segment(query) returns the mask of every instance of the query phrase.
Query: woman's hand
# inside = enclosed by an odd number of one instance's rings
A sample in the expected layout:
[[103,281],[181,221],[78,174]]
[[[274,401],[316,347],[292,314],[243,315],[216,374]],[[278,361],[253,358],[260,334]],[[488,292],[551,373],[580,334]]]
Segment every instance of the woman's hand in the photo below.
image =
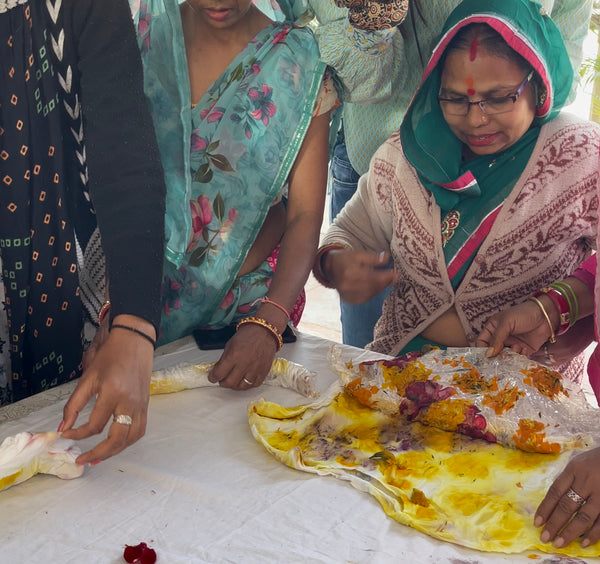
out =
[[390,258],[388,253],[372,253],[347,250],[330,250],[321,258],[322,271],[326,278],[339,293],[341,298],[347,303],[356,304],[364,303],[382,291],[388,286],[397,281],[397,275],[393,269],[386,268]]
[[541,535],[542,542],[552,542],[554,547],[560,548],[565,546],[578,537],[582,536],[581,546],[586,547],[597,542],[600,538],[600,447],[578,455],[571,460],[564,470],[554,482],[536,512],[534,523],[536,527],[545,526]]
[[[153,347],[149,341],[131,331],[118,328],[114,328],[89,362],[74,391],[63,410],[63,421],[60,428],[65,438],[79,440],[102,432],[109,420],[116,415],[125,415],[131,417],[131,425],[114,422],[110,425],[108,436],[91,450],[80,455],[76,462],[80,464],[100,462],[116,454],[132,444],[144,435],[146,427],[153,354]],[[155,338],[155,329],[149,322],[137,317],[126,315],[118,315],[113,322],[133,327]],[[96,403],[87,422],[77,428],[73,428],[79,414],[93,396],[97,396]]]
[[493,315],[485,325],[477,339],[476,346],[481,347],[488,347],[488,356],[495,356],[505,347],[509,347],[516,352],[526,356],[530,356],[541,348],[551,335],[548,323],[542,313],[541,309],[535,302],[527,300],[508,309]]
[[266,328],[259,325],[247,323],[240,327],[239,331],[227,342],[222,356],[212,369],[209,375],[210,382],[218,382],[221,386],[238,390],[244,390],[261,385],[268,374],[273,362],[277,347],[274,339]]
[[353,27],[363,30],[373,31],[390,29],[399,25],[403,22],[407,14],[409,6],[409,0],[334,0],[335,4],[341,8],[348,8],[348,18]]

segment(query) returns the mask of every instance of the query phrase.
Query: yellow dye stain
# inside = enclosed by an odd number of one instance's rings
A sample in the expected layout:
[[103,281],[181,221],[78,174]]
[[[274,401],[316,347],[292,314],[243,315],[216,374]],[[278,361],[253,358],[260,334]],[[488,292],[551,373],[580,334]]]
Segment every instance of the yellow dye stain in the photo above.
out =
[[386,482],[391,484],[396,487],[401,487],[407,477],[425,477],[430,478],[438,474],[440,470],[439,461],[428,452],[421,452],[409,451],[399,455],[386,464],[380,465],[380,471]]
[[352,448],[366,452],[376,452],[382,450],[379,440],[379,429],[372,425],[359,424],[347,427],[345,431],[349,434],[352,439]]
[[529,554],[528,553],[527,558],[532,559],[539,559],[540,557],[539,555],[533,554]]
[[[494,526],[491,526],[489,530],[490,537],[496,540],[503,541],[508,541],[513,540],[520,531],[529,524],[531,527],[531,522],[528,523],[525,518],[521,517],[508,503],[508,507],[500,510],[504,512],[502,520]],[[505,546],[510,546],[508,542]]]
[[494,462],[484,459],[488,457],[481,457],[474,453],[459,453],[448,457],[445,461],[445,466],[448,472],[459,477],[464,475],[470,479],[484,479],[488,477],[489,473],[488,466]]
[[428,425],[449,431],[454,431],[460,424],[464,422],[466,411],[472,402],[464,399],[451,400],[447,399],[431,404],[428,409],[419,414],[418,420]]
[[[520,523],[517,528],[517,521],[512,519],[510,515],[513,511],[512,504],[508,501],[494,494],[477,493],[463,491],[448,495],[448,503],[465,516],[469,517],[477,514],[477,521],[489,523],[489,526],[499,526],[495,522],[499,514],[502,515],[502,522],[503,530],[497,533],[490,530],[490,538],[505,538],[506,533],[505,530],[517,530],[524,525]],[[498,533],[499,537],[494,536]]]
[[425,431],[420,442],[426,449],[430,449],[442,453],[448,453],[452,451],[454,439],[455,438],[454,434],[449,432],[438,429],[424,427]]
[[432,507],[427,507],[417,506],[416,510],[415,515],[417,519],[424,520],[433,521],[439,518],[438,512]]
[[22,470],[20,470],[15,473],[0,479],[0,490],[2,490],[14,484],[21,474],[22,474]]
[[355,461],[349,460],[342,456],[338,456],[335,461],[340,465],[346,467],[354,467],[359,466],[359,463]]
[[556,455],[535,453],[511,449],[502,449],[501,451],[504,455],[505,463],[505,467],[517,470],[526,470],[540,467],[552,463],[557,457]]
[[287,451],[294,449],[298,444],[300,440],[300,435],[295,431],[293,431],[288,433],[280,431],[275,431],[272,435],[269,441],[270,445],[278,450]]
[[352,420],[356,420],[358,418],[363,418],[368,417],[371,421],[374,416],[373,410],[369,407],[367,407],[360,402],[358,400],[347,393],[340,393],[334,398],[333,405],[338,414],[342,415]]

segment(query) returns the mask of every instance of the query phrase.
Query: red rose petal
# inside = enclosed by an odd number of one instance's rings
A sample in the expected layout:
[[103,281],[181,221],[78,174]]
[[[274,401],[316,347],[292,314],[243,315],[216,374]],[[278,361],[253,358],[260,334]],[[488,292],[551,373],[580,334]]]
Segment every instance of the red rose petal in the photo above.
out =
[[153,549],[149,548],[146,543],[143,542],[136,546],[132,546],[126,545],[123,555],[126,562],[130,564],[154,564],[157,558],[156,553]]

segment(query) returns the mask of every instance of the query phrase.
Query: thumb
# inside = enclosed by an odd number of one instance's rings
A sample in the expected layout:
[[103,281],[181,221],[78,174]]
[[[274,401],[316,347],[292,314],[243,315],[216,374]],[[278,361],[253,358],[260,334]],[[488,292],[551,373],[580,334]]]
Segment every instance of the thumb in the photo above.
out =
[[385,266],[389,263],[390,257],[390,253],[383,251],[379,253],[361,253],[359,260],[363,265],[375,268],[378,267],[380,268]]

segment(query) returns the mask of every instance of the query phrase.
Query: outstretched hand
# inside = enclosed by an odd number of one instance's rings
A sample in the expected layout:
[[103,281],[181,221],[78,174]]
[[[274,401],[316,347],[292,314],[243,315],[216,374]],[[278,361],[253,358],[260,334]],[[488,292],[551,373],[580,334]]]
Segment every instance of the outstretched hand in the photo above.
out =
[[544,526],[541,536],[542,542],[552,542],[555,548],[560,548],[567,545],[575,539],[582,536],[581,544],[584,548],[600,540],[600,447],[575,456],[554,482],[536,512],[534,523],[537,527]]
[[339,293],[342,300],[352,304],[360,304],[366,302],[389,286],[397,281],[398,276],[393,269],[386,268],[389,261],[389,253],[372,253],[349,250],[331,250],[322,258],[323,271],[326,277]]
[[[86,362],[86,366],[75,390],[69,399],[63,410],[63,421],[59,428],[64,438],[78,440],[83,439],[102,432],[108,421],[116,415],[125,415],[131,417],[131,425],[114,422],[110,425],[108,436],[91,450],[80,455],[77,460],[78,464],[95,463],[113,456],[135,442],[144,435],[146,427],[153,354],[153,347],[149,341],[131,331],[116,328],[111,331],[106,340]],[[120,323],[138,328],[153,337],[156,332],[151,324],[137,317],[121,315],[114,319]],[[79,414],[93,396],[97,396],[96,403],[90,415],[89,420],[78,427],[74,428]]]

